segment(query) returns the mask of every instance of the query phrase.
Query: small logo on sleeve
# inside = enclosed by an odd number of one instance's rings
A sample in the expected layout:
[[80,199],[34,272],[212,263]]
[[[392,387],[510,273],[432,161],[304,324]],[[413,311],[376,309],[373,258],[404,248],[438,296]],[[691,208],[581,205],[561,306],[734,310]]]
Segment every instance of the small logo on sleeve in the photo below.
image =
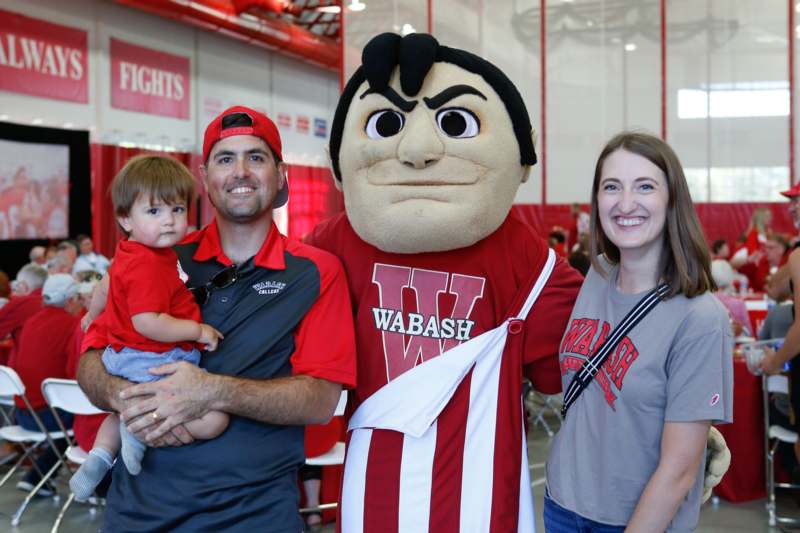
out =
[[713,394],[709,403],[710,406],[712,407],[716,405],[719,401],[720,400],[720,396],[718,393],[714,393],[716,394]]

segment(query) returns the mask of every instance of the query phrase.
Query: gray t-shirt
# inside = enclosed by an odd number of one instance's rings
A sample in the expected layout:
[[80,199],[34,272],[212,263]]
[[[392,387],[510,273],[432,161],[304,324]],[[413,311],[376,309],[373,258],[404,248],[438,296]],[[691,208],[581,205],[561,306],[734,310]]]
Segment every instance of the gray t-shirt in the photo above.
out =
[[[567,417],[552,445],[546,468],[548,493],[556,503],[586,518],[611,525],[627,525],[645,487],[659,463],[661,438],[665,422],[685,422],[706,420],[732,422],[733,339],[728,315],[723,305],[710,292],[691,299],[678,295],[660,303],[620,342],[593,381],[571,407]],[[617,267],[608,267],[608,279],[591,269],[581,289],[560,347],[560,360],[563,390],[567,388],[577,370],[594,351],[599,338],[603,340],[645,294],[623,294],[616,289]],[[701,464],[695,484],[673,518],[668,532],[693,532],[697,526],[705,465]]]
[[758,334],[758,339],[765,340],[779,338],[783,338],[786,334],[794,321],[793,310],[793,305],[790,303],[782,303],[772,307],[766,317]]

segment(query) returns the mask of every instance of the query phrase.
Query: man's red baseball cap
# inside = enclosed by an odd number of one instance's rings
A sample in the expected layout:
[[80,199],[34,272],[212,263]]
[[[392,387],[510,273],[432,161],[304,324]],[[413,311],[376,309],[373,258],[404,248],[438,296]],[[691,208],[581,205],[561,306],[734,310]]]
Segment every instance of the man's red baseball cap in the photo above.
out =
[[789,189],[780,193],[782,195],[790,199],[795,197],[800,196],[800,183],[793,185],[790,189]]
[[[259,138],[266,142],[272,152],[282,161],[282,145],[280,135],[275,123],[264,114],[251,108],[243,106],[234,106],[225,110],[212,121],[205,130],[203,146],[203,160],[206,164],[214,144],[220,140],[228,137],[240,135],[251,135]],[[223,129],[223,122],[226,117],[240,113],[248,116],[253,124],[246,126],[236,126]],[[288,180],[284,181],[284,186],[277,194],[273,202],[273,208],[282,207],[288,200]]]

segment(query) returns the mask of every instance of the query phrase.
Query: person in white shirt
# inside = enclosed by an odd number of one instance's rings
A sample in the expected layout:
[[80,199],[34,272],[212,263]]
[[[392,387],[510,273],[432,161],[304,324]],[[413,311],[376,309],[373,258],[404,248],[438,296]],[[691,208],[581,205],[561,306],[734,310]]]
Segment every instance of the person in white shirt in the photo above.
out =
[[72,271],[73,275],[83,271],[95,271],[104,276],[111,262],[104,256],[93,251],[93,240],[88,235],[80,235],[77,239],[79,246],[80,254],[75,261]]

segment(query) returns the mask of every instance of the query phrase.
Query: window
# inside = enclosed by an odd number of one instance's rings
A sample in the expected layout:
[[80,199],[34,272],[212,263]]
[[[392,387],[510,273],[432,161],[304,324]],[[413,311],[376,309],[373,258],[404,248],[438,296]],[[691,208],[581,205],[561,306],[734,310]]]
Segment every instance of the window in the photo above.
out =
[[745,202],[768,201],[785,201],[784,197],[780,195],[780,191],[786,190],[789,186],[789,169],[785,166],[775,166],[771,167],[710,167],[710,188],[708,168],[685,168],[684,170],[691,195],[694,202]]
[[709,104],[711,118],[771,117],[780,116],[789,116],[790,95],[787,81],[776,82],[751,82],[716,84],[697,89],[678,89],[678,119],[696,119],[709,117]]

